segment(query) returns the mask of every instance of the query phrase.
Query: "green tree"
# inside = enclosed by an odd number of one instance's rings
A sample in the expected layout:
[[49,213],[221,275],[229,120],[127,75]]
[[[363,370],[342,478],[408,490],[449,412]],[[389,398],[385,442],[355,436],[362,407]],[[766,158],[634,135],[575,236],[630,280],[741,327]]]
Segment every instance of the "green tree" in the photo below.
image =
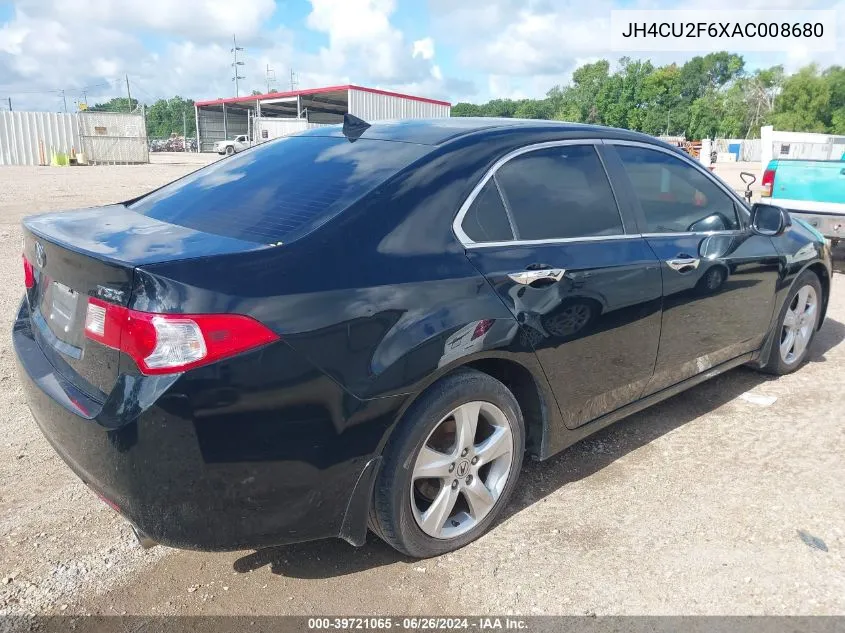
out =
[[683,132],[686,121],[686,109],[683,104],[680,92],[681,71],[677,65],[673,64],[656,69],[643,80],[641,97],[644,111],[642,118],[641,131],[655,135],[666,134],[675,135]]
[[537,119],[550,119],[552,112],[549,102],[545,100],[526,99],[519,102],[514,112],[514,118]]
[[189,137],[194,136],[196,132],[194,101],[190,99],[184,99],[179,96],[175,96],[169,99],[159,99],[148,108],[146,114],[148,136],[155,138],[163,138],[168,137],[172,134],[182,135],[185,127]]
[[[103,103],[98,103],[88,108],[89,111],[114,112],[128,112],[130,111],[128,98],[122,97],[117,97]],[[131,101],[131,110],[133,111],[138,107],[139,103],[138,99],[132,98]]]
[[845,134],[845,67],[837,66],[832,66],[823,72],[822,76],[828,85],[830,92],[830,114],[829,127],[828,131],[835,134]]
[[495,99],[490,101],[482,107],[483,112],[483,116],[494,117],[504,117],[509,118],[514,117],[515,112],[518,105],[513,99]]
[[465,102],[460,102],[452,106],[451,111],[451,116],[456,117],[461,117],[484,116],[483,110],[482,106]]
[[788,131],[826,132],[831,121],[831,87],[826,78],[820,75],[816,64],[803,68],[785,80],[781,94],[777,97],[772,121],[776,129]]
[[743,57],[731,53],[719,52],[693,58],[681,66],[673,64],[655,68],[650,62],[623,58],[612,74],[607,59],[588,64],[575,69],[570,84],[553,86],[542,99],[494,99],[485,104],[458,103],[452,109],[453,116],[481,116],[547,118],[576,122],[589,122],[638,130],[654,135],[683,135],[691,139],[717,136],[734,138],[759,137],[760,126],[773,123],[777,129],[845,133],[845,67],[833,66],[822,72],[813,65],[787,77],[781,65],[746,72]]

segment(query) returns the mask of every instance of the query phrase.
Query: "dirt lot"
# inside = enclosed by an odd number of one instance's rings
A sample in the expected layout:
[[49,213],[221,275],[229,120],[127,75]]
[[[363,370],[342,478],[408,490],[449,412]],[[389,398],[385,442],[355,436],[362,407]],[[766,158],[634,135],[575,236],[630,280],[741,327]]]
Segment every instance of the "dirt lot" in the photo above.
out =
[[457,553],[423,562],[405,560],[374,538],[357,550],[337,540],[260,551],[213,554],[137,548],[127,525],[90,493],[52,451],[32,421],[18,385],[8,331],[21,294],[20,217],[29,213],[123,200],[193,170],[208,157],[153,155],[154,165],[63,169],[0,168],[0,305],[5,331],[0,343],[0,613],[254,614],[377,613],[721,614],[845,614],[845,445],[843,385],[845,372],[845,275],[835,274],[829,318],[812,346],[811,362],[795,374],[777,380],[740,368],[617,424],[547,462],[528,464],[505,519],[488,535]]

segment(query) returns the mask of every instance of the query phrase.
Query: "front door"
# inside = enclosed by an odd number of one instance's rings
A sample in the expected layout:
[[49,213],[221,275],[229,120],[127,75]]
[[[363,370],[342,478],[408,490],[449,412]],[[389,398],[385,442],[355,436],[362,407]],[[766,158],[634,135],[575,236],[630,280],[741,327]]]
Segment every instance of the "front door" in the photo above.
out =
[[656,392],[760,347],[773,315],[776,282],[779,274],[778,256],[771,239],[748,230],[748,213],[739,200],[711,175],[693,161],[653,146],[632,144],[615,144],[615,149],[623,168],[620,172],[626,181],[618,190],[628,190],[635,207],[641,232],[660,262],[663,284],[663,312],[659,351],[654,375],[644,395]]
[[652,376],[659,342],[661,287],[659,263],[646,242],[638,235],[626,234],[627,224],[635,225],[633,217],[623,221],[596,146],[579,141],[545,145],[516,155],[499,167],[479,191],[460,222],[469,260],[482,272],[522,326],[517,332],[521,343],[534,348],[553,389],[567,427],[573,428],[638,399]]

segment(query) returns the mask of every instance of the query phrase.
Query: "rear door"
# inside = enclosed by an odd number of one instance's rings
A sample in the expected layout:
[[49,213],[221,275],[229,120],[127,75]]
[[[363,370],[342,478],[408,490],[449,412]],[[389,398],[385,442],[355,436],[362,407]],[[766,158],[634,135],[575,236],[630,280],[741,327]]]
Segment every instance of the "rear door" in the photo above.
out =
[[661,281],[658,262],[641,236],[625,232],[635,222],[621,214],[601,159],[600,145],[581,140],[545,143],[521,149],[503,158],[478,186],[455,220],[455,232],[466,246],[468,259],[482,272],[522,326],[518,336],[535,350],[556,396],[567,427],[573,428],[638,399],[652,375],[659,341]]
[[760,347],[773,315],[775,290],[779,274],[779,258],[771,238],[752,233],[747,226],[748,215],[740,200],[697,163],[670,150],[648,144],[623,141],[607,141],[608,161],[612,165],[621,160],[620,181],[616,189],[634,202],[641,232],[660,261],[663,281],[663,312],[659,352],[654,376],[644,396],[656,392]]

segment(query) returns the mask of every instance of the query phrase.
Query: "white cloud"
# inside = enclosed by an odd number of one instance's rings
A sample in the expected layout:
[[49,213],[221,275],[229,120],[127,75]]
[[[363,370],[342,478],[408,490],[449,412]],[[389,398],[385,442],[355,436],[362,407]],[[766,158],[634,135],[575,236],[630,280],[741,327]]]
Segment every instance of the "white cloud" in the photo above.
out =
[[[237,33],[239,45],[243,45],[241,94],[266,89],[265,69],[270,66],[276,73],[275,89],[288,90],[290,68],[295,68],[301,88],[354,82],[388,89],[416,91],[425,96],[448,98],[451,84],[466,90],[467,85],[444,76],[435,59],[434,41],[430,37],[412,41],[391,22],[396,8],[394,0],[312,0],[305,26],[325,36],[328,43],[317,50],[306,50],[301,36],[284,27],[269,29],[266,23],[276,8],[271,0],[77,0],[17,0],[14,17],[0,27],[0,96],[12,95],[18,108],[62,109],[60,89],[67,89],[69,105],[81,95],[81,88],[87,87],[89,104],[125,95],[124,73],[131,77],[133,96],[147,101],[176,94],[202,99],[233,95],[230,43],[232,31]],[[152,39],[156,43],[151,51],[147,43]]]
[[18,7],[29,15],[80,25],[99,25],[123,30],[142,31],[177,35],[192,39],[200,39],[230,37],[234,32],[245,38],[257,34],[262,25],[274,13],[276,6],[274,0],[122,0],[118,1],[100,0],[22,0],[17,3]]
[[329,41],[328,47],[320,49],[319,64],[324,68],[337,68],[353,75],[364,75],[377,82],[390,83],[419,80],[430,74],[430,63],[434,57],[433,41],[430,42],[430,56],[417,56],[417,43],[408,45],[402,32],[391,23],[390,16],[395,10],[394,0],[346,0],[339,2],[332,0],[310,0],[313,9],[307,18],[307,26],[325,34]]
[[422,39],[418,40],[413,43],[413,57],[419,56],[427,60],[433,59],[435,55],[434,42],[430,36]]
[[[610,49],[610,11],[622,3],[605,0],[497,0],[494,4],[484,0],[430,0],[433,31],[440,45],[456,49],[458,63],[468,72],[480,72],[487,75],[487,97],[541,96],[553,85],[568,82],[573,70],[586,59],[609,58],[613,65],[622,56]],[[626,9],[664,9],[673,8],[696,9],[764,9],[837,8],[839,23],[837,34],[841,50],[845,50],[845,0],[746,0],[739,6],[735,0],[635,0],[624,4]],[[780,54],[744,54],[749,66],[764,66],[783,63],[791,70],[814,60],[828,66],[836,61],[830,53],[805,53],[793,51]],[[689,59],[694,53],[633,54],[660,64]]]

